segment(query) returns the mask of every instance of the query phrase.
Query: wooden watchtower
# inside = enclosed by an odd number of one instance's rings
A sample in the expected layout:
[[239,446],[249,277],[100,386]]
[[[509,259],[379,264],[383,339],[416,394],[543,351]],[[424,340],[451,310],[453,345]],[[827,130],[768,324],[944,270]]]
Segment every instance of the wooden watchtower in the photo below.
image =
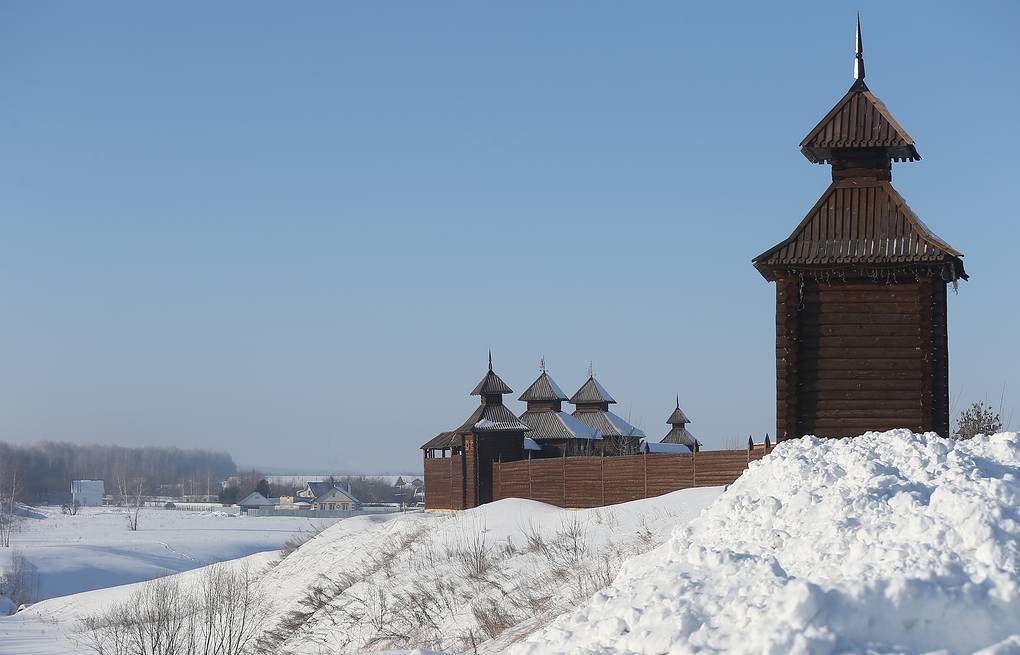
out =
[[913,140],[865,84],[860,25],[858,17],[853,86],[800,144],[803,155],[814,164],[831,164],[833,181],[789,237],[752,261],[763,277],[776,283],[777,441],[808,434],[836,437],[901,427],[949,435],[947,285],[967,278],[959,252],[930,232],[891,185],[891,163],[921,160]]

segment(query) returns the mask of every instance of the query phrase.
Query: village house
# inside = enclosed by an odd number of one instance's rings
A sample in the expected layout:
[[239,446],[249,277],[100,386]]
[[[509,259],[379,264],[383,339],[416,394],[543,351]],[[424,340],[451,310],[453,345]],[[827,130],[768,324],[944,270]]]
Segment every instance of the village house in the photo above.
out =
[[240,514],[246,514],[253,510],[255,511],[272,508],[279,504],[279,499],[271,499],[267,498],[260,493],[256,491],[241,499],[238,504]]
[[311,505],[311,510],[340,511],[360,511],[363,504],[348,491],[338,486],[333,486],[312,500]]

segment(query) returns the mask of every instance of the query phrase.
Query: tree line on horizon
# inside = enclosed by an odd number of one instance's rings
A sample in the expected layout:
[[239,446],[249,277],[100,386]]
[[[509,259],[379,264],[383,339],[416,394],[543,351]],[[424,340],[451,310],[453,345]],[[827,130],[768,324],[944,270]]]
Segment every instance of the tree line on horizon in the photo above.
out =
[[71,481],[79,479],[104,480],[108,494],[113,492],[117,480],[144,480],[144,494],[161,495],[172,491],[195,494],[218,493],[220,482],[238,469],[229,453],[200,449],[182,449],[174,447],[132,447],[92,444],[83,445],[60,442],[45,441],[40,443],[23,445],[0,442],[0,466],[17,471],[20,490],[19,499],[29,502],[58,501],[68,495]]

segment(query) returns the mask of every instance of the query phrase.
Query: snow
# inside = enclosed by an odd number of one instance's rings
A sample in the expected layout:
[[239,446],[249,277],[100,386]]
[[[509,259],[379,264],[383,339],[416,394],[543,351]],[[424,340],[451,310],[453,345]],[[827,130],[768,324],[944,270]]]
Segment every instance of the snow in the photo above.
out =
[[20,530],[12,535],[12,549],[0,549],[0,572],[10,569],[10,558],[16,549],[37,573],[37,600],[141,581],[267,550],[278,550],[293,533],[307,530],[313,525],[330,525],[336,520],[295,517],[241,517],[221,511],[210,513],[145,509],[141,511],[138,531],[127,530],[127,510],[116,508],[82,508],[76,516],[62,515],[59,508],[43,507],[32,512],[20,523]]
[[[278,655],[378,652],[409,654],[416,647],[451,653],[571,654],[720,653],[914,653],[1020,655],[1020,436],[1010,432],[961,442],[899,430],[840,440],[807,438],[784,442],[722,493],[720,488],[691,489],[606,508],[570,511],[527,500],[507,499],[464,512],[369,515],[341,520],[272,567],[273,554],[264,553],[240,560],[264,567],[260,583],[278,612],[267,628],[301,616],[278,640]],[[75,651],[72,632],[77,620],[129,598],[131,585],[48,600],[0,621],[0,655],[51,655]]]
[[646,437],[646,434],[641,430],[633,426],[622,418],[610,411],[604,411],[604,413],[611,424],[624,436],[639,437]]
[[[528,500],[509,499],[459,513],[417,513],[357,516],[340,521],[265,572],[260,581],[280,619],[293,610],[307,609],[303,602],[313,586],[335,594],[279,646],[282,654],[357,653],[421,647],[450,652],[471,652],[470,640],[478,641],[478,653],[504,652],[508,642],[490,638],[480,626],[474,610],[502,613],[521,627],[508,630],[505,639],[516,639],[587,600],[593,591],[608,584],[620,563],[631,555],[649,550],[667,539],[673,527],[688,522],[720,495],[721,487],[680,491],[656,498],[600,509],[571,511]],[[128,598],[133,587],[128,585],[40,602],[12,617],[0,618],[0,655],[48,654],[75,652],[73,632],[78,620]],[[434,624],[430,627],[419,625],[407,611],[415,602],[423,605]],[[415,631],[417,641],[405,643],[387,638],[385,632]],[[248,560],[267,565],[273,556],[264,553]],[[544,548],[528,547],[528,534],[543,541]],[[484,553],[478,567],[470,564],[472,553]],[[435,594],[439,604],[429,604],[429,594]],[[251,519],[227,519],[243,523]]]
[[1009,432],[960,442],[898,430],[841,440],[806,438],[784,442],[769,457],[752,465],[711,508],[658,549],[629,561],[611,587],[594,595],[590,602],[512,648],[513,655],[564,653],[883,653],[1020,653],[1020,436]]

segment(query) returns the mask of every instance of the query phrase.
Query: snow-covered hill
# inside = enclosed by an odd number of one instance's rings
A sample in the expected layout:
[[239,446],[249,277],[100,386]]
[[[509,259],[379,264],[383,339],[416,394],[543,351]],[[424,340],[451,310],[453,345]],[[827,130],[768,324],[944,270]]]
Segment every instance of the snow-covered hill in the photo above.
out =
[[[594,591],[609,584],[623,560],[661,545],[676,527],[687,523],[719,496],[721,487],[681,491],[657,498],[599,509],[570,511],[531,501],[510,499],[456,514],[369,515],[346,519],[326,530],[285,559],[266,568],[260,583],[277,612],[266,628],[278,633],[277,650],[281,653],[349,653],[424,645],[452,652],[502,652],[508,642],[525,635],[588,599]],[[0,655],[30,652],[45,655],[78,651],[73,638],[78,619],[129,599],[137,584],[44,601],[12,617],[0,619]],[[264,564],[260,556],[248,561]]]
[[511,651],[516,655],[610,653],[947,653],[1020,653],[1020,437],[1014,432],[960,442],[900,430],[835,441],[807,438],[783,443],[769,458],[753,466],[710,509],[658,549],[628,562],[612,586]]
[[[260,555],[247,561],[267,567],[260,581],[275,610],[266,627],[280,654],[339,654],[419,647],[452,653],[574,654],[655,653],[945,653],[1020,654],[1020,438],[1014,432],[958,442],[901,430],[844,440],[803,439],[785,442],[728,489],[695,489],[602,509],[571,511],[523,500],[505,500],[462,513],[365,516],[341,521],[277,564]],[[43,602],[0,622],[0,654],[76,652],[72,633],[76,619],[131,596],[129,586]]]

